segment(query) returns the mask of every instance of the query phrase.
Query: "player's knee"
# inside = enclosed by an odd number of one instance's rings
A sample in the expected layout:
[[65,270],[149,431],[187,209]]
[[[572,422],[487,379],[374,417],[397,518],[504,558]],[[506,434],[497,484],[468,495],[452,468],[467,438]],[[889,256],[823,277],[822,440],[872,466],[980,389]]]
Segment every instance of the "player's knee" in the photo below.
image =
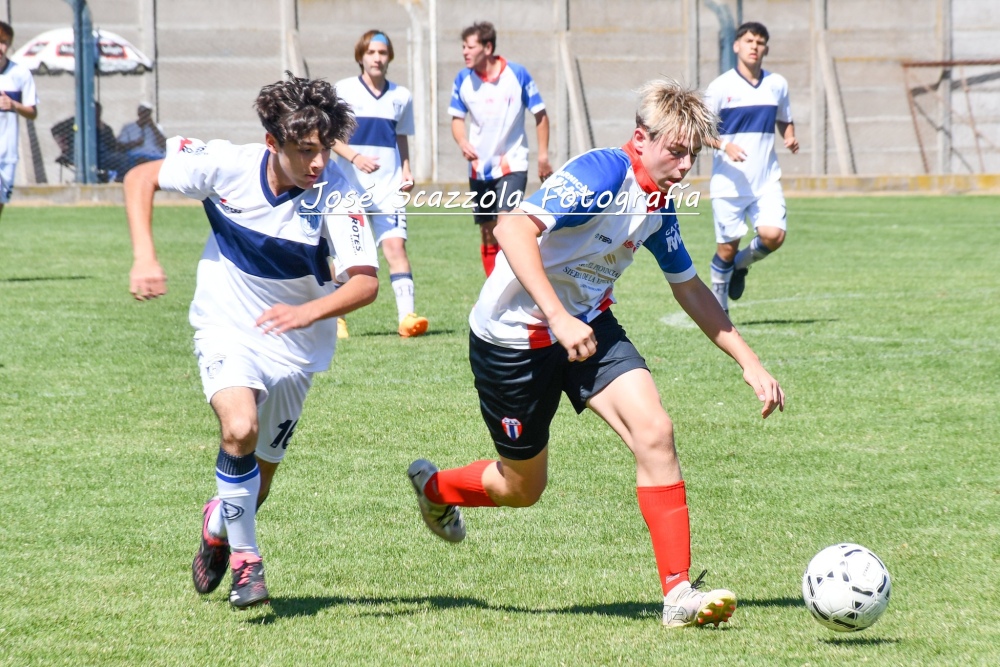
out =
[[539,479],[521,480],[515,485],[508,485],[509,492],[505,499],[504,504],[511,507],[528,507],[534,505],[541,497],[547,485],[547,475]]
[[648,420],[633,436],[633,450],[637,456],[654,456],[660,458],[671,458],[676,456],[674,445],[674,437],[672,421],[665,412]]
[[786,234],[785,230],[774,227],[772,228],[762,228],[757,231],[763,244],[772,252],[780,248],[784,241]]
[[253,452],[256,447],[258,432],[258,426],[256,420],[250,417],[237,416],[228,418],[222,426],[222,439],[224,448],[237,450],[243,455]]

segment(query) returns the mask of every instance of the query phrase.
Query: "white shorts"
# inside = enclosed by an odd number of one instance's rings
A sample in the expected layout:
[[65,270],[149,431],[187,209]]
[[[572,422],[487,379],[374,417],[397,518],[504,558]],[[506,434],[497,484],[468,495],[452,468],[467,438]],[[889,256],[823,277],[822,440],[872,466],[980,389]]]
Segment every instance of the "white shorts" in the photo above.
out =
[[223,389],[234,387],[247,387],[257,390],[258,434],[256,457],[272,463],[281,463],[300,416],[307,393],[311,385],[312,374],[295,367],[276,361],[236,343],[215,338],[195,339],[195,349],[206,399],[210,402],[215,393]]
[[399,209],[392,213],[383,213],[376,210],[370,210],[367,215],[371,221],[373,234],[377,245],[381,245],[384,240],[388,238],[401,238],[405,241],[407,238],[406,215],[405,210]]
[[748,217],[755,230],[760,226],[768,226],[786,230],[786,206],[782,189],[775,189],[756,197],[715,198],[711,199],[717,243],[729,243],[745,237],[749,230],[747,223]]
[[10,200],[13,189],[17,163],[4,163],[0,165],[0,205],[7,204]]

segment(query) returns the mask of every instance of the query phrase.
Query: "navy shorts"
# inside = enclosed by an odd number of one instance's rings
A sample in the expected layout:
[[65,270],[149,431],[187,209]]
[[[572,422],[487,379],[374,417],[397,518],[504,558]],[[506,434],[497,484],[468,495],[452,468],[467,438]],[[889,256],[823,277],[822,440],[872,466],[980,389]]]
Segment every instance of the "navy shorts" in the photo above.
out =
[[524,197],[527,181],[527,172],[513,172],[498,179],[485,181],[470,179],[470,188],[475,194],[474,222],[480,224],[497,221],[497,213],[509,211],[519,206]]
[[597,353],[581,362],[569,362],[566,350],[558,343],[544,348],[523,350],[500,347],[486,342],[470,332],[470,360],[480,401],[481,412],[500,455],[511,460],[528,460],[538,455],[548,445],[550,424],[557,410],[562,392],[566,394],[578,414],[585,409],[587,401],[624,373],[639,368],[648,369],[644,360],[609,309],[591,322],[597,342]]

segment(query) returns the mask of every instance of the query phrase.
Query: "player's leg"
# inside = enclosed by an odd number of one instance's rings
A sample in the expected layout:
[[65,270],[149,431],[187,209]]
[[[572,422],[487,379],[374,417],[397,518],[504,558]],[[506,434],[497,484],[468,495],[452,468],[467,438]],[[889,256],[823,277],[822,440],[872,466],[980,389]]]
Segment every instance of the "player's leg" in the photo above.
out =
[[550,423],[558,407],[561,394],[562,367],[568,364],[565,351],[558,345],[532,350],[502,348],[485,342],[470,332],[470,360],[480,401],[481,412],[500,456],[498,460],[480,460],[463,467],[440,471],[427,460],[418,460],[411,465],[408,473],[416,491],[425,523],[443,539],[457,542],[464,538],[465,529],[458,507],[506,506],[521,507],[535,504],[547,484],[547,447]]
[[746,209],[752,198],[740,197],[738,198],[716,198],[712,200],[712,205],[717,247],[717,251],[711,262],[711,274],[712,290],[721,307],[728,312],[728,296],[734,268],[734,262],[741,240],[749,230],[745,222]]
[[781,247],[785,239],[787,226],[785,201],[782,190],[778,188],[762,195],[748,207],[747,214],[756,231],[756,235],[749,244],[738,253],[734,260],[733,280],[730,286],[729,296],[737,300],[744,292],[746,276],[751,265],[762,260]]
[[16,162],[14,163],[6,163],[0,164],[0,216],[2,216],[2,212],[5,204],[9,202],[12,195],[14,180],[16,169]]
[[407,238],[407,232],[405,211],[400,210],[390,214],[377,214],[371,215],[373,229],[378,243],[381,247],[390,271],[390,281],[396,301],[398,333],[403,337],[421,336],[428,329],[428,319],[415,314],[415,287],[411,267],[405,245]]
[[493,233],[497,220],[496,216],[497,206],[496,200],[497,194],[493,189],[497,181],[485,181],[470,179],[470,191],[475,194],[474,200],[475,204],[473,212],[474,221],[479,228],[481,239],[481,259],[485,273],[487,277],[491,274],[495,265],[495,258],[499,251],[498,243]]
[[709,594],[696,593],[689,582],[690,556],[690,529],[685,487],[674,443],[672,422],[660,402],[659,394],[644,361],[611,313],[607,312],[591,323],[598,341],[598,349],[594,356],[572,369],[567,383],[579,388],[568,395],[579,410],[581,401],[609,424],[633,453],[636,463],[637,496],[640,510],[649,529],[664,599],[664,624],[672,626],[726,621],[735,607],[735,596],[727,591],[713,591]]

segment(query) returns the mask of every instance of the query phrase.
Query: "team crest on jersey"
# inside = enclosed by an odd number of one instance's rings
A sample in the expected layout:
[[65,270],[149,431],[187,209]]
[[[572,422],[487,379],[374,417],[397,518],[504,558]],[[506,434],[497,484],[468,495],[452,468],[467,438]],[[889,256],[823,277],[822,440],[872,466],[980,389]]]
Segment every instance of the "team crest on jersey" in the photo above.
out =
[[244,512],[243,508],[227,502],[224,499],[221,504],[221,513],[225,519],[231,521],[239,518]]
[[520,421],[514,418],[504,417],[501,422],[505,432],[510,440],[517,440],[522,433],[523,427]]
[[308,208],[304,203],[300,203],[297,211],[302,231],[307,236],[314,236],[319,230],[322,223],[322,215],[315,211],[317,210]]

